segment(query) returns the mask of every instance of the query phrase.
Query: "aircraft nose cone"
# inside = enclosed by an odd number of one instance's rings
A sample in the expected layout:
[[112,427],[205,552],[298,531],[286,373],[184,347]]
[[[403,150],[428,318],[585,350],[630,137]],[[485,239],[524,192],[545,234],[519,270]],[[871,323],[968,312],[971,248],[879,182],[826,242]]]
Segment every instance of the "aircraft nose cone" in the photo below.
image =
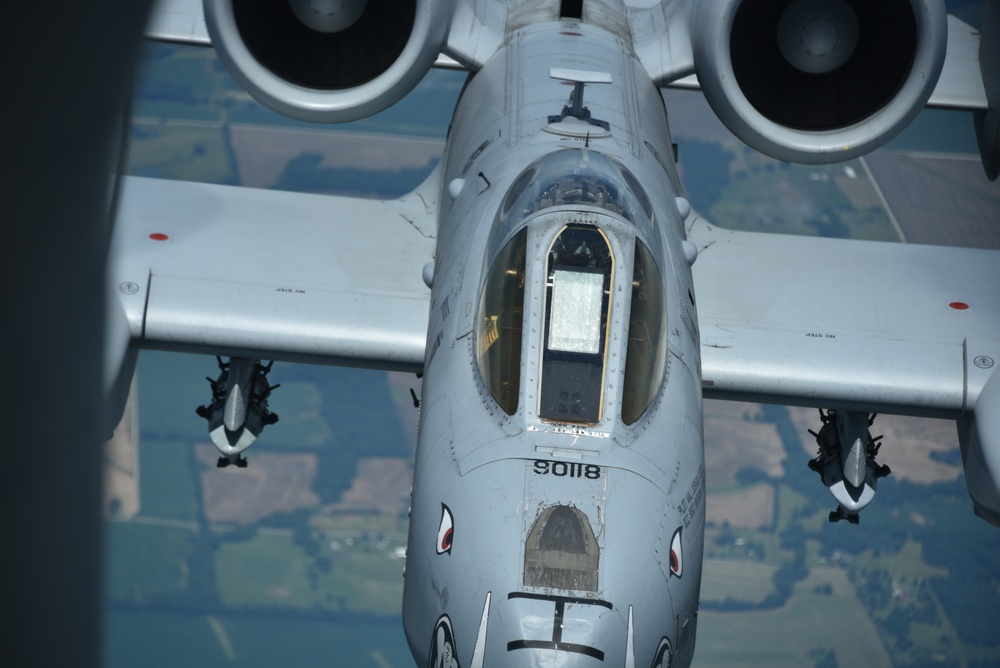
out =
[[[599,599],[524,592],[512,592],[505,597],[502,619],[493,620],[497,627],[489,632],[504,636],[487,663],[493,668],[506,666],[524,668],[570,668],[599,665],[621,665],[627,643],[629,608],[618,610],[610,602]],[[472,668],[483,668],[483,664],[477,664],[474,657]]]
[[[515,619],[520,619],[519,637],[509,640],[507,644],[508,653],[515,653],[517,661],[529,660],[523,665],[553,665],[554,657],[562,655],[585,657],[604,661],[610,643],[608,637],[609,627],[614,626],[620,631],[620,621],[614,618],[612,604],[603,600],[514,592],[509,597],[508,603],[513,609]],[[566,663],[572,656],[563,656],[558,665],[577,665],[572,663]]]

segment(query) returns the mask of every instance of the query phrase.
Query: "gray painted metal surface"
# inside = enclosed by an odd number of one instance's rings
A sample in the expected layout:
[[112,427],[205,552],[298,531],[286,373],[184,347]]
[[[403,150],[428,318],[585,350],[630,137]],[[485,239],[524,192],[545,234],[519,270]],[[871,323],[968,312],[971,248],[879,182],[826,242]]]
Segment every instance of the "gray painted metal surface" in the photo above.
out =
[[433,182],[424,196],[417,193],[389,202],[135,178],[128,179],[113,247],[112,283],[122,302],[134,338],[145,347],[288,360],[406,370],[420,369],[423,358],[429,292],[421,277],[424,265],[433,259],[436,208]]
[[701,249],[694,267],[701,330],[705,395],[717,398],[752,398],[771,402],[955,418],[974,407],[980,390],[993,371],[973,364],[979,355],[996,359],[1000,349],[1000,293],[996,281],[996,255],[994,251],[733,232],[713,226],[694,214],[689,221],[689,237]]
[[[231,355],[424,370],[403,608],[404,627],[415,661],[427,666],[686,666],[693,656],[701,573],[705,504],[702,395],[839,408],[863,414],[879,410],[959,418],[969,485],[978,512],[995,523],[1000,516],[1000,450],[993,362],[1000,353],[1000,297],[996,252],[741,234],[717,229],[698,217],[682,197],[659,86],[694,68],[724,116],[741,105],[726,68],[728,37],[706,22],[711,9],[736,8],[729,0],[700,4],[701,23],[691,23],[694,3],[678,0],[627,11],[621,0],[587,0],[576,17],[573,3],[457,0],[453,3],[417,3],[422,21],[441,12],[446,28],[413,30],[401,61],[367,83],[330,92],[334,120],[369,113],[402,90],[441,48],[473,73],[455,111],[440,174],[414,193],[391,203],[129,179],[113,246],[112,274],[135,345]],[[824,159],[838,141],[867,149],[887,139],[927,98],[935,82],[907,80],[888,120],[861,121],[863,142],[838,130],[794,131],[744,114],[736,133],[751,145],[791,142],[795,159]],[[293,116],[324,95],[264,78],[229,19],[216,17],[215,44],[238,79]],[[920,79],[942,64],[944,23],[933,6],[914,2],[929,30],[918,34]]]
[[947,54],[939,80],[928,102],[928,106],[963,109],[987,109],[987,100],[982,77],[979,71],[980,34],[978,30],[953,16],[948,16],[948,41]]
[[197,44],[208,46],[211,42],[205,22],[202,0],[157,0],[150,14],[145,31],[147,38],[157,40],[182,43]]

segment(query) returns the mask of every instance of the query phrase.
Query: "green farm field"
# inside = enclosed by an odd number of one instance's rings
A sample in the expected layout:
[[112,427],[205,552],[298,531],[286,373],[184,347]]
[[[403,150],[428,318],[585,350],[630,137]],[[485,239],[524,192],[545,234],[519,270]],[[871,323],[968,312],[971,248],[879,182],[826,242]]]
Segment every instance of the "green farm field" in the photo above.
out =
[[[835,568],[813,567],[808,578],[796,585],[792,597],[784,607],[775,610],[732,613],[704,612],[699,615],[699,637],[693,665],[723,668],[752,665],[779,668],[797,668],[814,665],[817,650],[828,650],[835,654],[837,665],[872,668],[892,665],[875,627],[857,598],[845,572]],[[817,593],[825,590],[827,584],[831,593]]]

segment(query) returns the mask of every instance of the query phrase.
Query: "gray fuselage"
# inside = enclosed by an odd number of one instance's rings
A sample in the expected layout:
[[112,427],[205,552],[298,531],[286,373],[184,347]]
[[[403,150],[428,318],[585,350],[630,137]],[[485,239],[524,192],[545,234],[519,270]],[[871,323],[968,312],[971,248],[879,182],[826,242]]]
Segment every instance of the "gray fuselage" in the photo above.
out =
[[[691,270],[683,249],[684,226],[677,199],[679,188],[664,105],[658,91],[613,26],[528,21],[508,32],[510,39],[468,83],[456,109],[446,151],[406,567],[403,618],[408,641],[419,666],[687,666],[693,653],[703,547],[705,491],[699,343]],[[593,123],[572,116],[574,80],[584,80],[583,103]]]

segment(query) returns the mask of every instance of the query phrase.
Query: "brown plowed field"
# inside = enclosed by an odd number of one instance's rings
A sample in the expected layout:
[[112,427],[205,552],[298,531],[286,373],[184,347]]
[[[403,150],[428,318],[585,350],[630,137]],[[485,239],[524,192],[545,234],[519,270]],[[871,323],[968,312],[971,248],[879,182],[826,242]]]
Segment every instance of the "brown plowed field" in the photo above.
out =
[[771,477],[778,478],[784,476],[783,461],[785,454],[774,424],[752,421],[760,411],[759,404],[706,400],[704,417],[705,435],[706,478],[709,487],[725,486],[734,482],[736,472],[743,468],[757,468]]
[[241,469],[234,466],[220,469],[213,468],[219,453],[211,444],[196,445],[197,459],[211,466],[202,473],[203,510],[209,522],[252,523],[268,516],[318,504],[319,498],[312,490],[317,468],[316,454],[281,454],[263,453],[252,456],[249,466]]

